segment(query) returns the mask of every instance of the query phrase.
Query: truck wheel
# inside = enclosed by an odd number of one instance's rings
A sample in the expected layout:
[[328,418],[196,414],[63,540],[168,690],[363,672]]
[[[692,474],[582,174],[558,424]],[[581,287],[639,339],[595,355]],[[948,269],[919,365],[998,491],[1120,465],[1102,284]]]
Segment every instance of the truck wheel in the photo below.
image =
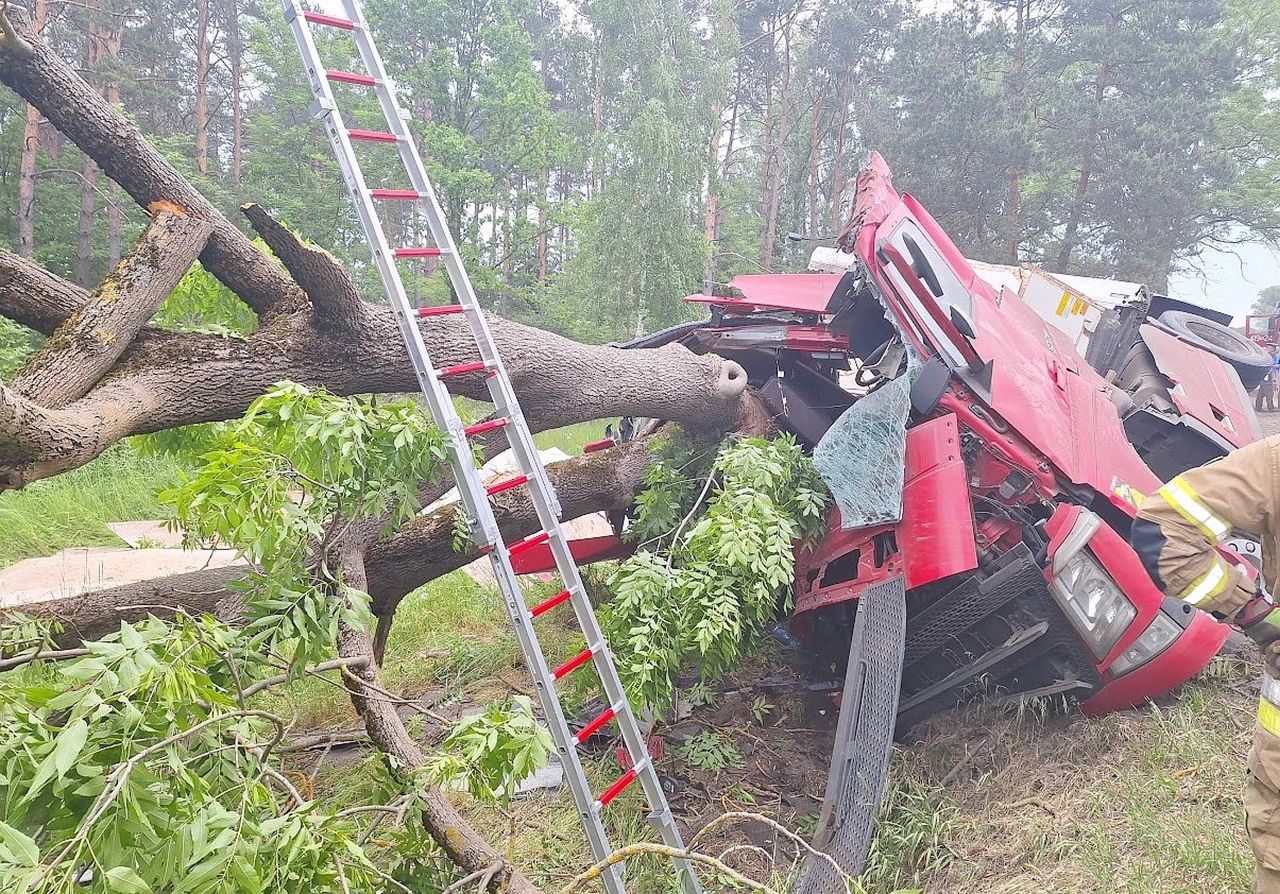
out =
[[1235,368],[1246,390],[1251,390],[1261,382],[1271,368],[1273,360],[1265,350],[1240,333],[1206,318],[1188,312],[1171,310],[1160,315],[1158,319],[1160,325],[1183,341],[1217,356]]

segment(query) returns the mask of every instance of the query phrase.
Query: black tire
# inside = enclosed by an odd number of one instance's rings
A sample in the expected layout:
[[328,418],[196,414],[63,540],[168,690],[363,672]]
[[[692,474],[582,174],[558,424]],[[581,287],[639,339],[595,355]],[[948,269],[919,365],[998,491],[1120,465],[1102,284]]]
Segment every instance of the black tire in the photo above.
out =
[[1217,356],[1235,368],[1246,390],[1251,390],[1263,381],[1273,363],[1272,357],[1262,348],[1242,334],[1206,318],[1188,312],[1171,310],[1160,315],[1158,319],[1161,326],[1181,340]]

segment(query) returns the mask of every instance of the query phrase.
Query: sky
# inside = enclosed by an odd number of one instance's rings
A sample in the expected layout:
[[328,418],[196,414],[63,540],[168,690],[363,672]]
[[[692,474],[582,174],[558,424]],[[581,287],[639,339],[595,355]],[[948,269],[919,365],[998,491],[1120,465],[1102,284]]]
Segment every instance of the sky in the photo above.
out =
[[1171,275],[1169,281],[1170,296],[1233,314],[1237,324],[1241,324],[1261,289],[1271,285],[1280,285],[1280,253],[1262,243],[1250,243],[1233,247],[1230,252],[1206,248],[1194,269]]

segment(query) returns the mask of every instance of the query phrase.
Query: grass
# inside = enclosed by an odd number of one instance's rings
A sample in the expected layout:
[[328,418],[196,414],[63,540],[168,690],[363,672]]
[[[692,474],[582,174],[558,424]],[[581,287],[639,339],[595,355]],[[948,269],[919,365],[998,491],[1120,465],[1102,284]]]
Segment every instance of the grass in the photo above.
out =
[[557,448],[571,456],[581,455],[583,445],[604,438],[606,425],[612,422],[616,424],[616,420],[593,420],[542,432],[534,436],[536,446],[541,450]]
[[0,493],[0,568],[29,557],[49,555],[67,547],[123,545],[105,525],[109,522],[162,518],[168,514],[156,499],[157,491],[174,483],[180,466],[176,460],[166,455],[144,455],[127,443],[119,444],[83,467],[50,479],[35,482],[19,491]]

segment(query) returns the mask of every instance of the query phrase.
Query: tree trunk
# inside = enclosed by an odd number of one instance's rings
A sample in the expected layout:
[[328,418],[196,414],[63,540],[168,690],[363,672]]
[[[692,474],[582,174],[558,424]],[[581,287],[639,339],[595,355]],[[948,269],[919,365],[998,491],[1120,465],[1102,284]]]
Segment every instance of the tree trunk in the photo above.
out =
[[833,232],[841,232],[845,223],[842,217],[843,198],[845,189],[844,178],[845,146],[849,121],[850,95],[853,79],[851,71],[845,78],[841,86],[839,123],[836,129],[836,140],[833,161],[830,202],[831,227]]
[[243,110],[241,90],[242,62],[241,32],[239,22],[239,0],[227,0],[227,44],[230,72],[230,86],[232,105],[232,182],[237,186],[241,185],[243,161]]
[[208,172],[208,103],[207,96],[209,72],[209,50],[207,36],[209,21],[209,0],[195,0],[196,12],[196,30],[195,34],[196,48],[195,95],[193,113],[195,132],[195,160],[197,169],[202,175]]
[[788,108],[791,71],[791,49],[789,32],[783,31],[783,64],[773,140],[773,160],[770,166],[770,179],[761,266],[767,272],[772,272],[782,189],[782,175],[786,141],[788,136]]
[[1013,150],[1015,158],[1007,167],[1006,182],[1005,231],[1006,236],[1005,257],[1007,264],[1018,265],[1021,228],[1021,202],[1020,189],[1023,170],[1020,158],[1030,140],[1025,99],[1026,89],[1026,55],[1027,33],[1029,28],[1030,0],[1016,0],[1014,57],[1010,79],[1010,85],[1013,113],[1016,123],[1016,133],[1023,134],[1024,138],[1018,140]]
[[821,135],[819,124],[825,105],[829,83],[825,83],[811,110],[810,119],[808,179],[808,233],[810,237],[817,238],[821,230],[819,202],[820,191],[819,170]]
[[724,126],[721,119],[723,112],[723,102],[718,98],[715,103],[713,115],[715,123],[708,147],[708,159],[706,181],[706,196],[703,212],[703,235],[707,245],[707,254],[703,282],[704,293],[710,294],[716,279],[716,250],[719,212],[718,199],[720,160],[719,156]]
[[548,209],[549,169],[544,164],[540,171],[538,185],[539,193],[537,203],[537,263],[538,267],[537,282],[540,287],[545,286],[547,281],[549,244]]
[[[1089,188],[1097,158],[1100,134],[1101,112],[1110,78],[1112,63],[1108,58],[1101,64],[1095,81],[1094,100],[1085,133],[1085,149],[1064,233],[1064,237],[1057,258],[1057,271],[1065,273],[1070,272],[1071,256],[1077,244],[1079,230],[1085,211]],[[1110,47],[1112,31],[1119,25],[1120,12],[1109,19],[1106,28],[1106,45]]]
[[[23,140],[21,153],[17,216],[18,240],[18,254],[26,258],[34,257],[35,192],[37,157],[39,146],[41,113],[34,104],[27,103],[25,109]],[[47,18],[48,0],[35,0],[33,16],[33,30],[37,35],[43,31]]]
[[119,265],[78,311],[68,319],[26,364],[10,385],[19,394],[48,408],[62,407],[86,395],[117,360],[178,283],[203,248],[212,228],[208,222],[166,209],[157,209],[149,226],[126,261]]
[[0,11],[0,80],[43,111],[51,124],[69,138],[143,207],[164,199],[214,223],[214,232],[200,260],[204,266],[260,314],[285,313],[305,305],[307,299],[296,284],[165,160],[134,125],[80,78],[53,49],[35,36],[23,11],[12,6]]
[[[80,203],[78,216],[76,282],[83,287],[89,287],[93,282],[92,259],[96,197],[97,166],[91,157],[86,156],[81,168],[80,181]],[[97,81],[96,71],[98,59],[101,51],[100,0],[89,0],[85,7],[88,18],[86,33],[85,70],[91,84]]]

